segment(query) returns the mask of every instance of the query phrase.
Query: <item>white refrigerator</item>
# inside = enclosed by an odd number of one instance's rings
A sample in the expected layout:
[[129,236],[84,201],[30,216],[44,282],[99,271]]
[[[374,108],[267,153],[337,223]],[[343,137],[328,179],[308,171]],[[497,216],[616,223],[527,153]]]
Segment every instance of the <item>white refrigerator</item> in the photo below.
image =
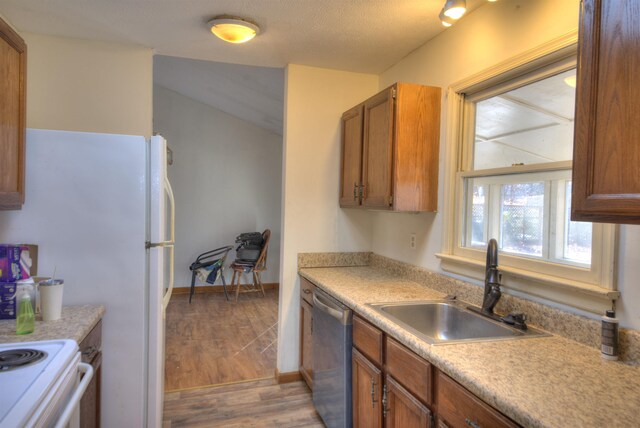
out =
[[162,422],[164,367],[164,316],[173,286],[174,201],[167,175],[166,141],[158,135],[148,140],[140,136],[132,136],[28,129],[26,141],[26,201],[21,211],[0,211],[0,243],[26,243],[39,245],[38,276],[51,276],[56,270],[56,277],[65,279],[63,305],[102,304],[107,308],[103,319],[102,422],[103,427],[160,427]]

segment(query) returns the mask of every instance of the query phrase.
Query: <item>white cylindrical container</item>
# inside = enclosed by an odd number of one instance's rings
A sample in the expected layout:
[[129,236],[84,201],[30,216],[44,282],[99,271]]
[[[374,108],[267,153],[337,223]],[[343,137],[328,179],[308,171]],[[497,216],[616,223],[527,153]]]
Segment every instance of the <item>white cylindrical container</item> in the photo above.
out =
[[62,305],[63,289],[64,281],[59,279],[49,279],[51,280],[41,282],[39,286],[42,320],[45,321],[52,321],[60,319],[61,315]]
[[602,318],[601,329],[601,355],[604,359],[611,360],[618,360],[619,356],[619,320],[615,316],[615,312],[612,310],[607,310]]

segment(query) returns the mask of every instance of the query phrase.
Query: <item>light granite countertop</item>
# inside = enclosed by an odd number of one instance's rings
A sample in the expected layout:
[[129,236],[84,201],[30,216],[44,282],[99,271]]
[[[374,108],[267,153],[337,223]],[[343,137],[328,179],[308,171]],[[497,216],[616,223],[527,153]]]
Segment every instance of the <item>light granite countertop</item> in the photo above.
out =
[[15,330],[15,320],[0,320],[0,343],[25,342],[60,339],[70,339],[74,340],[79,344],[87,335],[104,315],[106,309],[101,305],[81,305],[77,306],[66,306],[62,308],[62,314],[59,320],[43,322],[38,314],[36,320],[34,333],[24,335],[16,335]]
[[638,427],[640,406],[640,367],[603,360],[598,350],[557,335],[519,340],[431,345],[371,309],[365,303],[436,299],[444,297],[442,293],[379,268],[373,267],[338,267],[334,268],[300,268],[300,274],[313,282],[371,322],[446,373],[479,397],[525,427],[567,427],[574,426]]

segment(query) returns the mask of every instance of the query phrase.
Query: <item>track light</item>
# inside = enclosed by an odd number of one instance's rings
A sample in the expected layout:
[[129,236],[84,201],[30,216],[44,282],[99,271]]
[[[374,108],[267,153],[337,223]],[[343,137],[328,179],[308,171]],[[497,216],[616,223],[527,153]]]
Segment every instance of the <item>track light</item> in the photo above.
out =
[[444,15],[454,20],[456,20],[462,17],[466,11],[466,0],[446,0],[443,10],[444,11]]
[[439,20],[440,18],[441,24],[445,27],[451,27],[454,23],[455,21],[444,14],[444,9],[442,9],[439,15]]

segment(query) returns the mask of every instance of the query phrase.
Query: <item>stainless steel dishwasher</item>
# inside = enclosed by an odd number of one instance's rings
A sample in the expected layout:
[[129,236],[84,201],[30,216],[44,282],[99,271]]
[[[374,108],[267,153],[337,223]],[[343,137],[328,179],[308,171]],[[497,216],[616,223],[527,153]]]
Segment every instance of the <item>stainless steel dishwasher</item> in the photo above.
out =
[[351,376],[352,314],[351,310],[316,287],[313,298],[313,377],[313,404],[328,428],[352,427],[352,406],[351,402],[352,380]]

